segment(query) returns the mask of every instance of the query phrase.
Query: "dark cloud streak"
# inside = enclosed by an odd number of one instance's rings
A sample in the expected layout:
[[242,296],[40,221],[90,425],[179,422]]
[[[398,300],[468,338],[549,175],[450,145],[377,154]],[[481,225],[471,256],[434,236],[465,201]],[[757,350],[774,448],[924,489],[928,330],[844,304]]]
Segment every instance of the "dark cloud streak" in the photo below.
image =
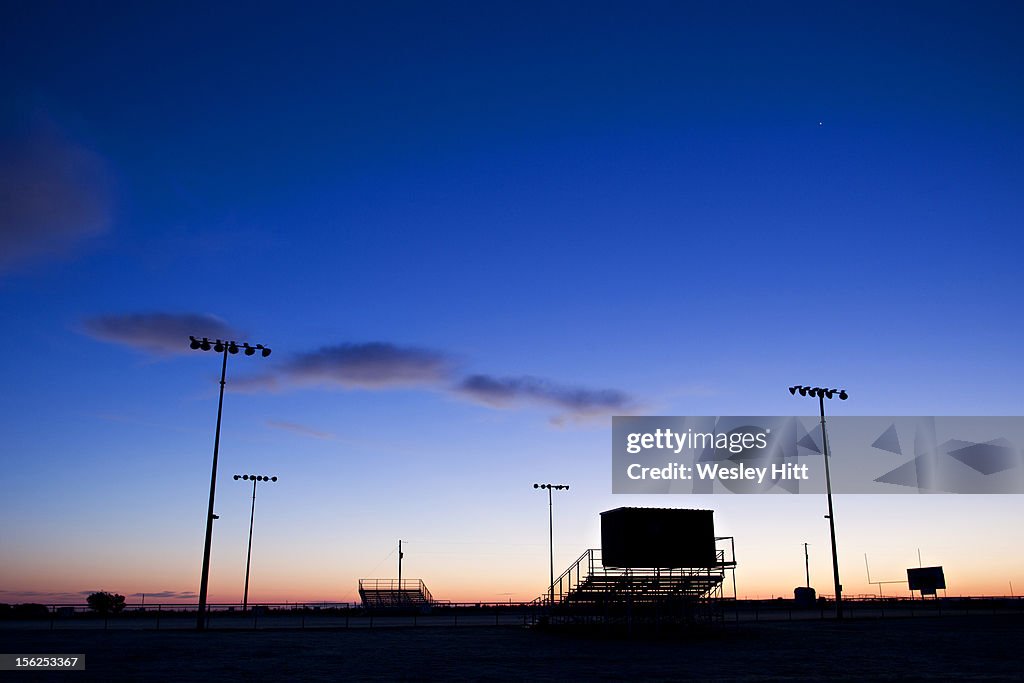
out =
[[237,336],[236,332],[220,319],[210,315],[190,313],[177,314],[165,313],[138,313],[123,315],[109,315],[90,318],[82,322],[82,330],[88,335],[99,340],[117,343],[158,355],[189,353],[189,335],[228,338]]
[[289,379],[300,383],[327,382],[347,387],[370,388],[381,388],[406,385],[434,384],[446,379],[450,375],[452,362],[448,356],[440,352],[412,347],[403,347],[383,342],[348,343],[325,347],[313,352],[303,353],[285,366],[281,372]]
[[[530,405],[554,406],[562,413],[552,421],[562,425],[568,420],[634,412],[636,405],[631,396],[617,389],[596,389],[558,384],[545,379],[530,376],[500,377],[484,374],[475,374],[459,379],[453,371],[454,362],[451,356],[442,352],[414,347],[405,347],[383,342],[338,344],[304,354],[263,374],[239,379],[233,382],[234,388],[253,391],[274,390],[294,385],[327,384],[345,388],[379,390],[404,387],[420,387],[444,392],[498,409],[512,409]],[[270,426],[320,436],[296,425],[274,422]]]
[[552,405],[574,416],[605,414],[629,411],[634,404],[629,394],[613,389],[592,389],[558,385],[544,379],[528,376],[499,378],[482,374],[475,374],[465,378],[454,388],[457,393],[495,408],[508,408],[522,402],[530,402]]
[[158,592],[148,593],[137,592],[129,595],[128,597],[139,598],[143,597],[153,599],[195,599],[198,595],[193,591],[178,591],[167,590]]
[[[557,425],[568,420],[634,412],[636,404],[631,396],[617,389],[598,389],[558,384],[546,379],[530,376],[499,377],[486,374],[475,374],[460,378],[456,373],[453,355],[435,350],[376,341],[363,343],[342,343],[303,353],[268,364],[261,374],[235,377],[228,383],[231,389],[246,392],[271,391],[299,386],[322,385],[352,389],[375,390],[418,388],[444,392],[497,409],[511,409],[531,405],[552,406],[562,412],[553,419]],[[128,315],[95,317],[84,321],[83,330],[90,336],[161,355],[188,352],[188,335],[228,338],[238,335],[221,320],[213,316],[195,314],[141,313]],[[267,419],[267,426],[322,439],[330,439],[335,435],[290,422]]]
[[40,260],[66,256],[85,239],[107,232],[111,223],[111,183],[104,162],[95,154],[66,140],[52,130],[41,132],[37,131],[18,138],[8,137],[0,140],[0,273]]

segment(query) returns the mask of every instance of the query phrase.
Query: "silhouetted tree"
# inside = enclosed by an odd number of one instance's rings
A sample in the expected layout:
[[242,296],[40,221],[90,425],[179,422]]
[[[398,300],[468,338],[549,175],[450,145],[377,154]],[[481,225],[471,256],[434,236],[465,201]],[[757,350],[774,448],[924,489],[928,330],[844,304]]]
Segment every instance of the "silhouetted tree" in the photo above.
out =
[[90,608],[102,614],[116,613],[122,611],[125,606],[125,597],[119,594],[100,591],[88,596],[87,603]]

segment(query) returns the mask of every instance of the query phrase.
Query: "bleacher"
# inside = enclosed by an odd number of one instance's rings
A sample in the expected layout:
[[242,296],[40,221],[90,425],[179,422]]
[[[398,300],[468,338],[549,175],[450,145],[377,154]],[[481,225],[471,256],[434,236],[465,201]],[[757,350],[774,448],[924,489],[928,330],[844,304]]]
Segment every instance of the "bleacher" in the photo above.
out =
[[390,610],[423,609],[432,605],[434,601],[429,591],[422,580],[418,579],[403,580],[391,579],[359,579],[359,595],[364,607],[373,610]]
[[[727,558],[726,550],[717,550],[715,566],[692,568],[629,568],[607,567],[601,562],[602,550],[590,548],[558,578],[545,595],[539,597],[534,604],[544,609],[550,624],[596,623],[666,623],[686,624],[721,620],[725,578],[736,566],[732,555]],[[728,541],[731,547],[731,538],[719,538],[718,541]]]
[[631,602],[635,604],[650,602],[661,602],[679,599],[704,599],[712,596],[721,587],[723,576],[721,572],[697,572],[685,573],[652,569],[617,573],[608,572],[592,574],[579,583],[562,601],[567,604],[592,604],[614,602]]

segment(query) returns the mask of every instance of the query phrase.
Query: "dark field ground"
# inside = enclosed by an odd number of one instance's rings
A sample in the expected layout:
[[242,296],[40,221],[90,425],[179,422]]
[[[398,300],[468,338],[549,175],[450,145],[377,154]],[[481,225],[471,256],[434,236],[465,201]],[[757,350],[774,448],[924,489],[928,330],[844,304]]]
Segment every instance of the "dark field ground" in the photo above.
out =
[[512,626],[492,626],[334,630],[178,631],[116,630],[48,631],[0,630],[0,653],[86,653],[86,672],[0,673],[4,680],[146,681],[357,680],[754,680],[1023,680],[1024,619],[1021,615],[967,616],[851,620],[844,623],[809,621],[728,624],[704,633],[647,639],[549,632]]

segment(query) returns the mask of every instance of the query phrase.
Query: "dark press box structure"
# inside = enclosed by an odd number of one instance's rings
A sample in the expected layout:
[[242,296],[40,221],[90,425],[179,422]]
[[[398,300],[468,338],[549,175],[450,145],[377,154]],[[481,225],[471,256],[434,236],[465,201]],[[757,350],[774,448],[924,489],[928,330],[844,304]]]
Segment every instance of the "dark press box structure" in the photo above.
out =
[[717,566],[713,510],[621,507],[601,513],[602,564],[606,567],[633,568],[704,568]]

